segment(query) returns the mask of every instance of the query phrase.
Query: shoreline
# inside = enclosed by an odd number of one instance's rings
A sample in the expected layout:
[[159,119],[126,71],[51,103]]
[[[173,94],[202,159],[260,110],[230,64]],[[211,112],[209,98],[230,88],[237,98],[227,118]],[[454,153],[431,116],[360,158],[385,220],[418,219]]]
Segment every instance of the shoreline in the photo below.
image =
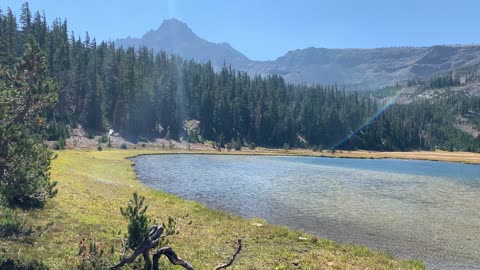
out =
[[151,148],[144,148],[135,150],[138,151],[147,152],[135,156],[146,155],[169,154],[187,154],[210,155],[241,155],[264,156],[298,156],[311,157],[334,158],[361,159],[389,159],[412,160],[428,161],[461,163],[469,165],[480,165],[480,153],[462,152],[430,151],[391,152],[381,152],[360,150],[358,151],[338,151],[336,154],[320,152],[315,152],[305,149],[294,149],[290,150],[263,148],[256,150],[249,150],[231,151],[201,150],[191,149],[193,150],[179,149],[175,149],[171,150]]
[[[167,153],[182,153],[210,154],[265,155],[300,156],[309,156],[331,158],[347,158],[370,159],[384,159],[388,158],[395,159],[426,160],[432,161],[455,162],[470,164],[480,164],[480,153],[466,152],[450,152],[441,150],[425,151],[396,151],[342,150],[338,150],[333,154],[326,150],[319,152],[315,152],[310,149],[298,148],[294,148],[287,150],[280,148],[256,147],[254,150],[244,146],[240,151],[228,151],[224,147],[221,152],[215,149],[208,143],[188,143],[185,141],[170,141],[163,139],[158,139],[146,142],[132,142],[120,137],[112,137],[112,147],[108,148],[106,144],[102,144],[103,150],[119,150],[123,144],[131,151],[151,152],[152,155],[156,152]],[[78,129],[75,134],[67,140],[67,145],[66,149],[75,150],[96,150],[98,143],[99,136],[92,139],[86,138]],[[174,149],[167,149],[170,142],[173,144]],[[54,142],[47,142],[52,148]]]

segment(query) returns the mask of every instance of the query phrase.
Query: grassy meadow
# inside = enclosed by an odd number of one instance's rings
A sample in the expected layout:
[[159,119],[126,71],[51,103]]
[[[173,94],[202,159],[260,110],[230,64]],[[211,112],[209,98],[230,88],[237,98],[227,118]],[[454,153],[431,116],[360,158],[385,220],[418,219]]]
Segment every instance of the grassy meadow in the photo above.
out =
[[[58,195],[47,203],[45,209],[28,212],[27,223],[37,228],[39,232],[33,240],[27,241],[20,239],[1,240],[0,247],[2,253],[15,257],[21,257],[43,261],[52,269],[73,269],[82,258],[78,255],[79,243],[83,238],[92,239],[109,253],[113,246],[113,260],[119,259],[121,247],[121,237],[125,234],[127,224],[120,213],[119,208],[126,205],[134,191],[146,197],[146,202],[149,206],[147,213],[158,222],[166,221],[169,215],[176,220],[179,234],[170,236],[170,246],[183,258],[189,261],[198,269],[211,269],[227,260],[234,250],[237,238],[243,239],[244,248],[231,269],[425,269],[422,262],[398,260],[381,252],[372,251],[365,247],[354,245],[341,245],[281,226],[271,225],[260,219],[245,219],[224,212],[212,210],[199,203],[184,200],[166,193],[149,189],[136,180],[132,162],[125,158],[141,154],[162,153],[161,150],[109,150],[104,151],[88,150],[68,150],[56,152],[59,156],[53,161],[51,173],[53,179],[58,181]],[[179,269],[170,266],[164,257],[162,269]],[[181,151],[164,151],[163,153],[172,153]]]

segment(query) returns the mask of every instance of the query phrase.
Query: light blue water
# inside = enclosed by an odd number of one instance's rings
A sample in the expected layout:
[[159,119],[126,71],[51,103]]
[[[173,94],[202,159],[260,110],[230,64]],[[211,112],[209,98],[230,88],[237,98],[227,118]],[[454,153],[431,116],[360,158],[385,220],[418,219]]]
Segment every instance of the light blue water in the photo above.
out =
[[480,166],[455,163],[386,159],[381,160],[337,159],[310,157],[276,157],[208,155],[157,155],[134,158],[138,178],[150,187],[166,191],[187,199],[199,201],[210,207],[235,213],[245,217],[261,217],[273,223],[285,225],[344,243],[354,242],[386,251],[398,257],[423,259],[431,269],[480,269]]

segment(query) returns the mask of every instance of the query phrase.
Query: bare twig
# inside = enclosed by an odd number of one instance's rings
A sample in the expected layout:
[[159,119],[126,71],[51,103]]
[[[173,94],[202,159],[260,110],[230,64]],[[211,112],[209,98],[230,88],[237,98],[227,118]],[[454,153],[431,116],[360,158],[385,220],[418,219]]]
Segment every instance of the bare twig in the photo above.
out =
[[214,270],[217,270],[226,268],[232,265],[236,257],[240,252],[242,248],[242,240],[240,239],[238,239],[238,246],[235,252],[232,256],[230,260],[226,263],[222,265],[217,266]]
[[122,243],[121,256],[122,260],[125,256],[125,255],[127,248],[127,242],[126,244],[127,239],[121,238],[120,239]]

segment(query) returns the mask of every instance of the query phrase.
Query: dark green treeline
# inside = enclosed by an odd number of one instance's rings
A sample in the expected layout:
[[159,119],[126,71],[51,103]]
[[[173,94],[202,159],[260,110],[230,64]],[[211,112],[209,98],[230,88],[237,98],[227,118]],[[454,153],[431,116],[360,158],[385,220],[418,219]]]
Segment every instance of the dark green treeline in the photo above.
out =
[[[34,14],[28,9],[28,4],[24,4],[18,21],[9,8],[0,14],[0,63],[3,68],[12,68],[29,36],[33,36],[47,56],[49,72],[59,86],[59,100],[47,118],[51,126],[74,125],[80,124],[91,133],[102,133],[111,128],[129,138],[168,136],[174,139],[187,136],[184,132],[183,124],[185,120],[198,120],[200,124],[199,133],[189,140],[239,140],[243,143],[270,146],[281,146],[285,144],[298,147],[316,145],[326,148],[362,148],[384,150],[430,149],[434,147],[476,150],[480,149],[478,140],[463,132],[451,129],[439,132],[425,132],[424,128],[435,129],[444,122],[417,116],[409,113],[424,113],[435,114],[437,105],[414,104],[404,107],[397,105],[387,111],[372,125],[348,140],[344,141],[377,112],[379,105],[371,97],[341,90],[334,86],[298,86],[287,84],[281,76],[253,77],[225,66],[220,70],[215,70],[209,63],[201,64],[164,53],[155,54],[147,48],[116,48],[113,42],[98,42],[87,34],[81,38],[69,32],[66,21],[56,20],[49,26],[44,15],[38,12]],[[437,143],[446,137],[448,142]]]

